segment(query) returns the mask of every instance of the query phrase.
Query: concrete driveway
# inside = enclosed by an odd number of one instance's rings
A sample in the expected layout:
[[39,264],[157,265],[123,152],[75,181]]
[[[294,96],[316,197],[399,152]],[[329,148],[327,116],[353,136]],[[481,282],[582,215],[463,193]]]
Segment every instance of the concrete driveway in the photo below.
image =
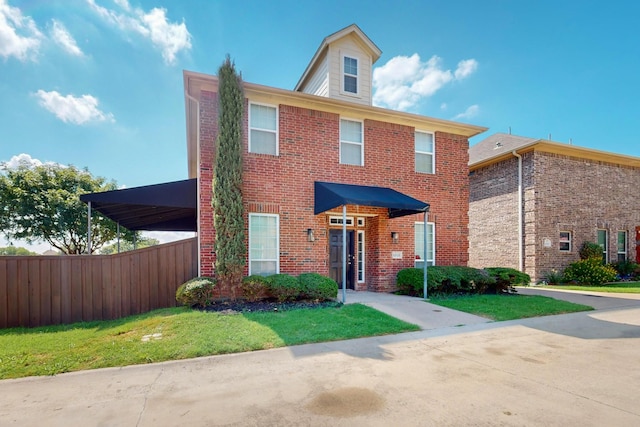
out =
[[0,381],[0,426],[311,426],[511,426],[631,426],[640,425],[640,367],[640,300],[634,298],[584,297],[608,303],[608,309],[516,321],[449,326],[398,335],[310,345],[157,364],[80,372],[54,376]]

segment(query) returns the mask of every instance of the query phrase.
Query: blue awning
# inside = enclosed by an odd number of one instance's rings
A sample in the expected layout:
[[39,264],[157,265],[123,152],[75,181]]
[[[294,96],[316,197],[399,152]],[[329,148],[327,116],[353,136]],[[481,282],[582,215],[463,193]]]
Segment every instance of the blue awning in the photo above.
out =
[[315,181],[314,186],[315,197],[314,204],[314,214],[316,215],[339,206],[346,205],[355,205],[388,208],[390,218],[394,218],[417,213],[427,212],[430,205],[404,194],[390,188],[382,187],[356,185],[335,183],[321,182]]

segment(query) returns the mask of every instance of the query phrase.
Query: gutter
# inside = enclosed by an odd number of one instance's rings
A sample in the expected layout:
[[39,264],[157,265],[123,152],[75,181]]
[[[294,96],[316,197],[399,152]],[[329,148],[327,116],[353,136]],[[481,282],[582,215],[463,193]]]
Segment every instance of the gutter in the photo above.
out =
[[523,242],[524,235],[523,230],[523,204],[522,183],[523,179],[522,156],[515,151],[517,150],[513,150],[512,153],[518,160],[518,252],[519,270],[524,272]]

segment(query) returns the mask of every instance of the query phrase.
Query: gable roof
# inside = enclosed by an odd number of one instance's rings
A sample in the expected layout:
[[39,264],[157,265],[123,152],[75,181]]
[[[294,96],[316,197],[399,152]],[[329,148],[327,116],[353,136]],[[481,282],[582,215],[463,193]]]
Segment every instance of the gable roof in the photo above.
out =
[[328,36],[323,40],[295,87],[293,91],[298,91],[306,79],[316,63],[323,55],[330,44],[352,33],[356,35],[366,48],[366,49],[372,58],[372,64],[378,60],[382,53],[382,52],[360,28],[354,23]]
[[640,168],[640,158],[626,155],[608,152],[542,139],[531,138],[502,133],[498,133],[488,137],[469,148],[469,164],[470,170],[474,170],[503,161],[513,156],[514,151],[520,155],[532,151],[536,151],[550,153],[584,159]]

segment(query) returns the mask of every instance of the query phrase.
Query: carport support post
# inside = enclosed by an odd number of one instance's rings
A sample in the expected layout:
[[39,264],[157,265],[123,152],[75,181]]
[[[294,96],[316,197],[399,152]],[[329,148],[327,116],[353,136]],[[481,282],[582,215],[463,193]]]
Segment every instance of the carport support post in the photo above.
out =
[[346,288],[347,266],[347,247],[346,224],[346,205],[343,205],[343,209],[342,222],[343,225],[342,242],[343,251],[342,256],[342,303],[344,304],[346,301]]
[[87,241],[87,252],[90,256],[91,254],[91,209],[91,201],[89,201],[88,204],[88,220]]
[[120,253],[120,224],[118,220],[117,225],[117,253]]
[[426,209],[424,212],[424,225],[423,229],[424,247],[424,254],[423,256],[424,260],[423,283],[424,291],[423,289],[424,299],[428,299],[427,282],[428,278],[427,267],[427,230],[428,212]]

